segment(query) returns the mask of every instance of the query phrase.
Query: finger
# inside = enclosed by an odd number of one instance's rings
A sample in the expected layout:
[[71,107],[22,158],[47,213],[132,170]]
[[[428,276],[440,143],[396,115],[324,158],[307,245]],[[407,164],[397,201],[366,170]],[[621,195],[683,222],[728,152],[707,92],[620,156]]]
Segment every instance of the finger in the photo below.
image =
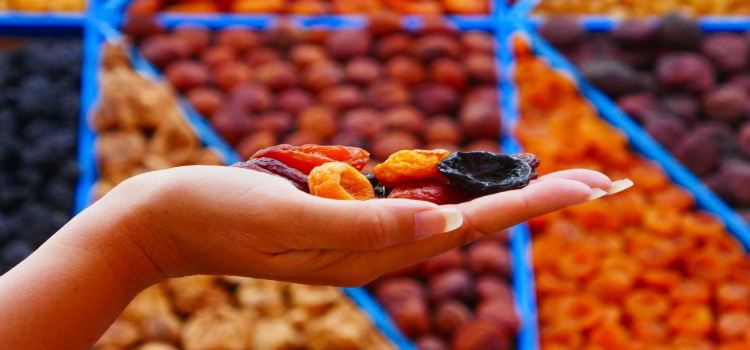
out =
[[612,180],[607,176],[597,171],[582,169],[573,169],[552,173],[542,177],[537,181],[544,181],[554,179],[567,179],[581,182],[593,189],[597,188],[606,191],[612,186]]

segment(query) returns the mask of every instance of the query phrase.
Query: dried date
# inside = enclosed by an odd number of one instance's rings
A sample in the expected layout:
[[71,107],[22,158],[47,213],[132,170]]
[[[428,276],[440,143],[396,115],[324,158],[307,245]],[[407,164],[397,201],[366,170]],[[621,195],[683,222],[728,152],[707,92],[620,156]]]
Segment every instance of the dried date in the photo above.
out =
[[248,161],[234,164],[232,167],[257,171],[272,175],[278,176],[288,180],[296,187],[300,190],[305,192],[309,192],[308,183],[308,176],[295,169],[290,167],[283,163],[277,160],[269,158],[255,158]]

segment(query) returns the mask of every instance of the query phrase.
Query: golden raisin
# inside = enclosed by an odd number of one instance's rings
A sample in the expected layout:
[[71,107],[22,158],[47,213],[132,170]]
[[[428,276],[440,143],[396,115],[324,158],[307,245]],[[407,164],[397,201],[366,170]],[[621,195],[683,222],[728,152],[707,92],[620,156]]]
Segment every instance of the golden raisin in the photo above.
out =
[[375,198],[374,190],[369,180],[356,169],[348,164],[337,162],[331,162],[314,168],[310,173],[308,181],[311,194],[319,197],[342,200],[367,200]]

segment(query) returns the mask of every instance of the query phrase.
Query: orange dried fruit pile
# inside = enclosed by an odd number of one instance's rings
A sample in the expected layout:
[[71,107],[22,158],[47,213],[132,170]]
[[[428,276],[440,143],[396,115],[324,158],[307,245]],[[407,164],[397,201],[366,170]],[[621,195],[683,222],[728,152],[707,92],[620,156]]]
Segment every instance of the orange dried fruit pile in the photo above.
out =
[[542,174],[565,169],[584,168],[601,171],[613,178],[630,178],[637,184],[629,191],[534,219],[530,223],[534,236],[533,247],[542,349],[750,349],[750,261],[740,245],[726,230],[719,220],[706,212],[696,211],[691,194],[673,184],[657,165],[631,152],[625,136],[600,118],[590,104],[581,96],[572,82],[532,54],[525,43],[518,41],[516,47],[518,58],[517,74],[522,118],[517,128],[517,135],[526,150],[545,160],[537,170]]

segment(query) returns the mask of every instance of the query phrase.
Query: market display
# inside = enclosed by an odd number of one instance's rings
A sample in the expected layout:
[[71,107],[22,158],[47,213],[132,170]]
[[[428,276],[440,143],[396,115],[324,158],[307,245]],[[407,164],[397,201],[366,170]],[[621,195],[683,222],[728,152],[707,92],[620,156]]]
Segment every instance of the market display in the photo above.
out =
[[750,261],[742,247],[725,229],[722,223],[709,213],[693,210],[694,200],[688,192],[672,184],[660,168],[630,151],[625,137],[597,116],[596,111],[581,97],[573,83],[531,53],[523,42],[518,42],[517,80],[520,90],[521,119],[516,134],[526,150],[539,155],[544,161],[539,168],[540,173],[572,168],[585,168],[599,170],[613,177],[630,177],[637,185],[630,191],[531,220],[530,225],[534,235],[533,250],[542,349],[747,349],[750,345],[746,336],[750,330],[750,268]]
[[129,5],[128,12],[132,14],[149,14],[159,11],[190,13],[215,13],[219,12],[250,13],[288,13],[302,15],[322,15],[335,13],[342,14],[375,14],[386,10],[406,14],[436,15],[444,13],[469,15],[488,14],[490,9],[490,0],[338,0],[228,0],[222,1],[200,0],[135,0]]
[[672,12],[677,11],[694,16],[707,15],[745,16],[750,14],[750,4],[742,0],[661,0],[657,1],[647,0],[599,0],[595,1],[577,0],[541,0],[534,13],[547,16],[564,14],[569,15],[583,14],[592,15],[609,15],[621,17],[640,17],[656,15],[664,16]]
[[379,333],[357,307],[352,304],[339,288],[330,287],[308,286],[271,281],[232,277],[197,276],[171,280],[150,288],[141,293],[126,309],[95,346],[94,350],[175,350],[179,349],[192,350],[220,349],[229,350],[259,349],[268,350],[303,349],[317,350],[340,349],[388,350],[394,348]]
[[0,11],[13,11],[36,12],[81,12],[85,10],[86,6],[86,0],[0,0]]
[[[5,39],[0,52],[0,274],[4,273],[28,256],[69,220],[73,214],[75,188],[78,177],[77,146],[77,123],[79,115],[79,81],[82,51],[80,39],[38,40],[19,40]],[[52,105],[44,101],[58,101]]]
[[552,20],[540,31],[581,69],[582,74],[593,84],[617,101],[622,110],[639,122],[658,141],[691,171],[702,179],[714,192],[739,211],[750,223],[750,110],[747,105],[750,100],[750,42],[743,34],[726,32],[704,33],[695,21],[676,15],[672,15],[662,20],[658,27],[644,22],[627,22],[618,29],[607,33],[587,33],[580,29],[559,35],[560,28],[576,28],[576,24],[567,19]]
[[[382,14],[373,18],[369,30],[303,31],[284,24],[262,31],[241,27],[232,27],[213,32],[199,27],[181,27],[168,34],[147,35],[140,45],[141,52],[149,61],[164,72],[173,86],[186,95],[196,109],[209,120],[218,133],[246,159],[259,150],[281,143],[294,145],[313,144],[337,144],[370,149],[375,160],[384,160],[394,152],[405,149],[487,150],[497,152],[500,121],[496,84],[497,76],[494,54],[494,40],[489,33],[477,31],[457,32],[438,21],[417,32],[401,30],[398,17]],[[139,37],[149,25],[141,22],[125,26],[134,37]]]

